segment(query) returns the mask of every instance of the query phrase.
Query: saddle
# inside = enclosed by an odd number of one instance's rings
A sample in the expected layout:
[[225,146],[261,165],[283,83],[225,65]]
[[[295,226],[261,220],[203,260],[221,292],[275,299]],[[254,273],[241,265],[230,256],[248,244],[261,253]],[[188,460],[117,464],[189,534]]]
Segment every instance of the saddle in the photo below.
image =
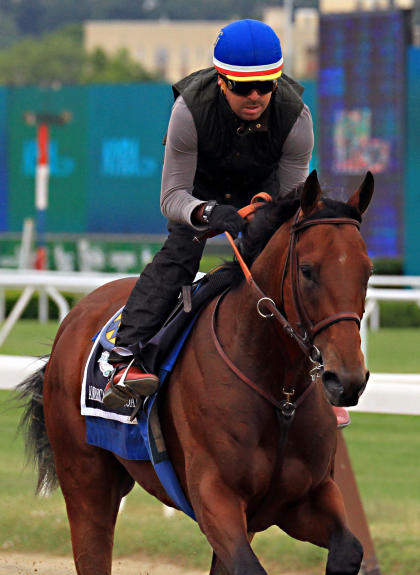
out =
[[[137,344],[130,346],[130,350],[150,372],[158,374],[169,357],[177,356],[181,348],[179,342],[184,342],[188,333],[203,307],[217,295],[229,288],[232,282],[233,272],[229,267],[220,267],[201,278],[191,286],[191,297],[187,296],[184,289],[184,297],[180,295],[177,305],[155,336],[148,341],[145,345]],[[93,415],[128,423],[135,406],[135,399],[130,399],[122,409],[110,409],[102,404],[103,392],[108,380],[112,366],[107,363],[107,359],[115,344],[116,337],[121,320],[122,309],[117,311],[102,329],[94,337],[94,345],[86,365],[82,389],[82,415]]]

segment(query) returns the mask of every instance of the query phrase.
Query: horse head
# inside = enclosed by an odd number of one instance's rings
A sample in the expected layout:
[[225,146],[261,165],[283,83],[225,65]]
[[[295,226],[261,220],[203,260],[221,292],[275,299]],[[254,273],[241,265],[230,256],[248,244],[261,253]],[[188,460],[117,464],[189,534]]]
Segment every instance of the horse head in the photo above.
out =
[[[369,205],[374,187],[372,175],[369,171],[360,187],[347,202],[339,202],[323,196],[315,170],[302,186],[286,198],[272,201],[260,209],[248,227],[243,239],[243,252],[256,283],[261,285],[266,296],[260,300],[259,309],[271,307],[263,317],[276,317],[284,329],[279,331],[289,333],[298,345],[289,350],[287,337],[282,338],[282,345],[288,347],[288,353],[300,353],[299,346],[310,359],[316,359],[323,367],[322,377],[327,397],[334,406],[355,405],[366,385],[369,375],[364,363],[359,330],[363,314],[367,285],[372,268],[364,242],[359,231],[362,215]],[[303,362],[294,357],[292,364],[307,367],[311,360]]]
[[356,404],[366,385],[369,376],[361,350],[359,329],[363,314],[367,285],[372,269],[365,245],[359,230],[362,215],[369,205],[373,192],[374,185],[372,173],[368,172],[362,184],[346,203],[336,202],[321,197],[321,189],[315,170],[306,179],[300,198],[300,210],[290,231],[291,239],[289,246],[289,303],[285,309],[288,315],[320,353],[320,360],[323,366],[322,379],[327,397],[333,405],[350,406]]

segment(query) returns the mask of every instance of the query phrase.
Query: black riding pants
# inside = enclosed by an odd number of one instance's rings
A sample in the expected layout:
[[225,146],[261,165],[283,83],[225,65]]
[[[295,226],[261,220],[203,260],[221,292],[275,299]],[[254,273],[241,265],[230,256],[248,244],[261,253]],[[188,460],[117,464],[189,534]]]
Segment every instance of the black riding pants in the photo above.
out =
[[122,314],[122,322],[117,336],[116,345],[126,347],[139,341],[144,343],[158,331],[176,304],[179,293],[183,285],[189,285],[193,282],[197,272],[205,245],[205,241],[199,242],[193,242],[193,237],[198,233],[189,226],[169,221],[168,226],[169,236],[160,250],[142,272],[131,293]]

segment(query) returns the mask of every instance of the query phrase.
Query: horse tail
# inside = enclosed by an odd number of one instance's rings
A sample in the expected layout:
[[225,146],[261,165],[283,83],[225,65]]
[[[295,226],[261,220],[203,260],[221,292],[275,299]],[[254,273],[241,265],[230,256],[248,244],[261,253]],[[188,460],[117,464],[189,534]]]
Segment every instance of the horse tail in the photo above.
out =
[[18,394],[18,400],[23,403],[24,411],[19,424],[19,430],[23,432],[25,443],[25,449],[28,460],[33,462],[38,470],[38,480],[36,488],[36,494],[47,494],[58,486],[58,480],[54,462],[53,453],[46,431],[43,404],[43,387],[45,372],[47,365],[47,357],[44,365],[15,387]]

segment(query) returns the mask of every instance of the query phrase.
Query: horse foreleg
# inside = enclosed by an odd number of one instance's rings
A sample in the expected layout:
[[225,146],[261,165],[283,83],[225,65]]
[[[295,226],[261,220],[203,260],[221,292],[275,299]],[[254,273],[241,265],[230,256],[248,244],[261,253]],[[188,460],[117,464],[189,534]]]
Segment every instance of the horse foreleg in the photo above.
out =
[[228,571],[226,569],[221,561],[217,556],[215,552],[213,551],[212,561],[209,575],[229,575]]
[[250,545],[247,530],[247,522],[245,510],[245,505],[232,490],[225,485],[220,478],[211,478],[207,476],[201,481],[198,492],[190,494],[199,525],[212,547],[215,554],[210,571],[211,575],[267,575],[253,551]]
[[329,550],[326,571],[326,575],[358,575],[363,555],[363,549],[359,541],[347,527],[344,505],[341,493],[334,481],[330,479],[309,496],[301,503],[284,513],[277,525],[294,538],[313,543]]
[[[226,569],[221,561],[217,556],[215,552],[213,552],[211,567],[209,575],[229,575],[228,571]],[[253,533],[248,533],[248,539],[250,543],[254,535]]]
[[122,497],[129,492],[134,483],[122,466],[111,454],[98,448],[86,446],[83,452],[74,453],[72,460],[63,461],[60,456],[56,454],[56,467],[62,491],[65,499],[70,526],[74,560],[78,575],[110,575],[112,567],[112,553],[115,524]]

